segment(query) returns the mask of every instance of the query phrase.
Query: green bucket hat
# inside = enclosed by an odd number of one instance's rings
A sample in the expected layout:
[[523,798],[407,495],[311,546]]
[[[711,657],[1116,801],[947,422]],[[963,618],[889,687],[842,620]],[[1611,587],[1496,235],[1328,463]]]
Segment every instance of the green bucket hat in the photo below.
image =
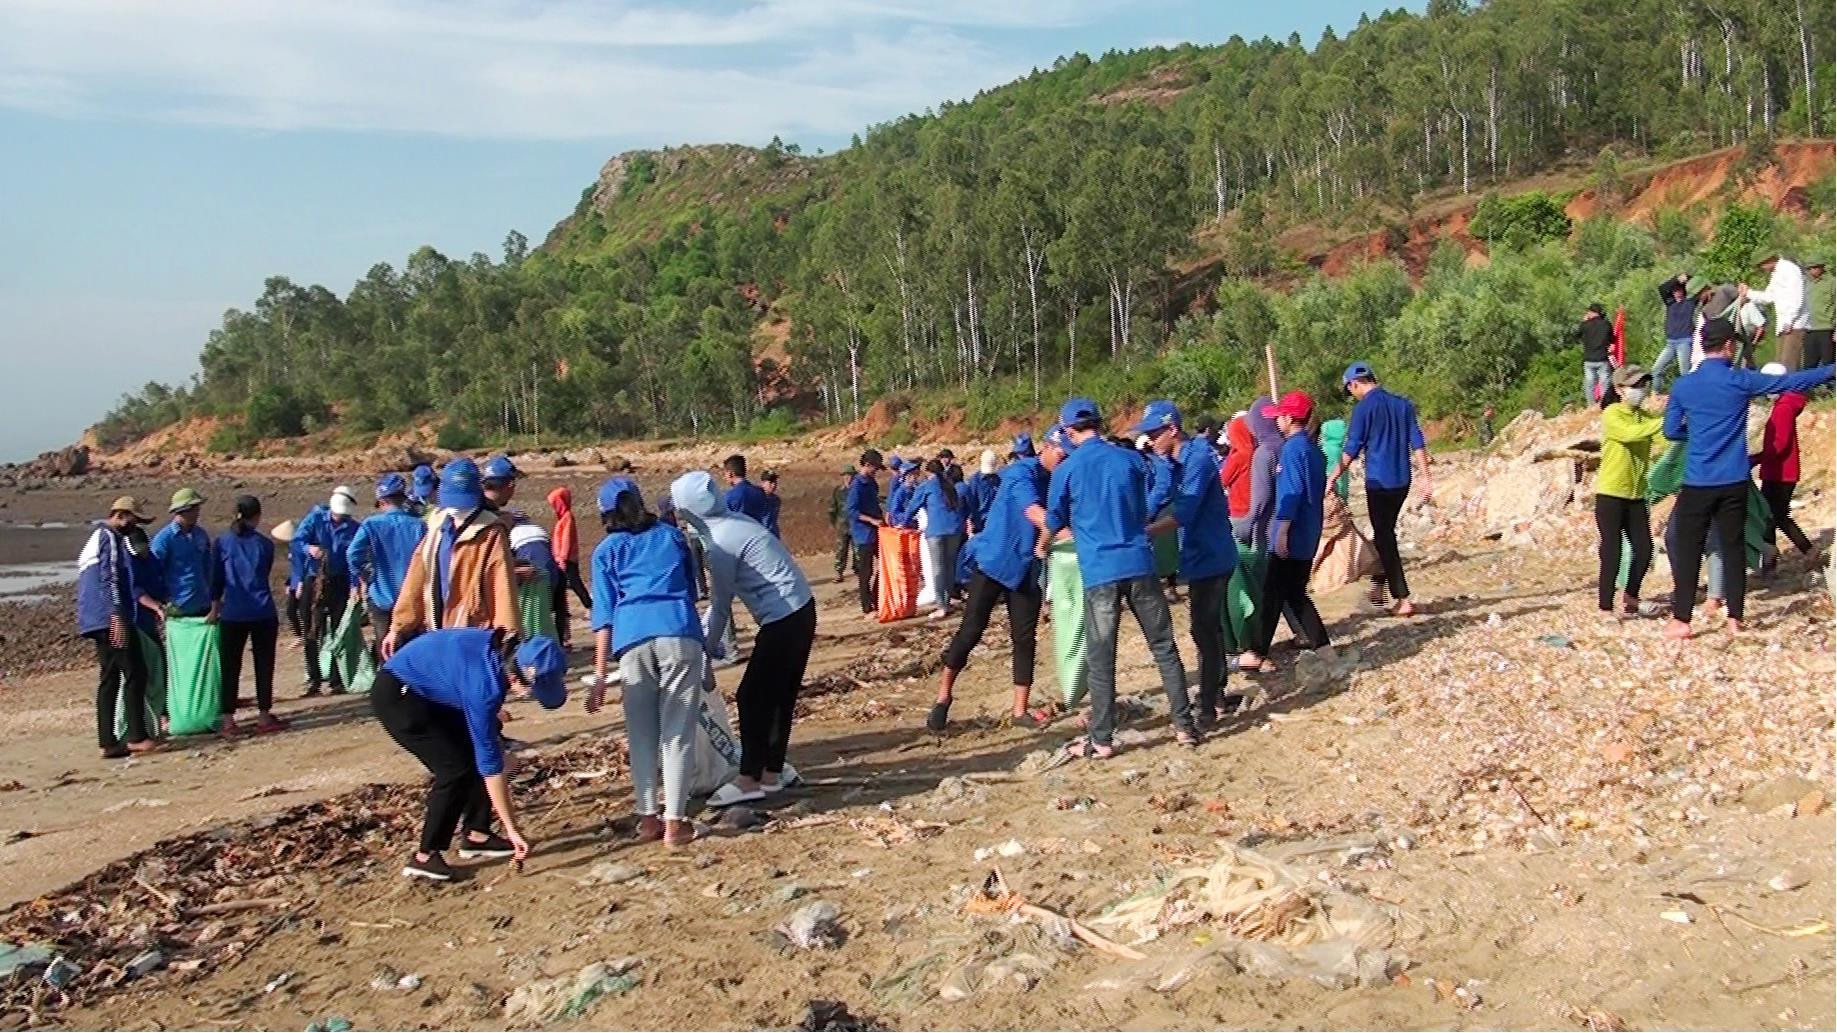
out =
[[1779,258],[1782,254],[1779,248],[1769,245],[1761,245],[1756,248],[1751,258],[1751,265],[1758,266],[1765,262]]
[[1804,264],[1804,269],[1809,269],[1817,267],[1821,267],[1829,269],[1829,262],[1825,255],[1821,254],[1817,254],[1810,257]]
[[207,500],[193,487],[183,487],[173,494],[169,508],[169,513],[177,513],[200,506]]
[[1713,281],[1706,277],[1698,275],[1690,277],[1686,290],[1687,297],[1694,298],[1704,290],[1711,289],[1714,285]]

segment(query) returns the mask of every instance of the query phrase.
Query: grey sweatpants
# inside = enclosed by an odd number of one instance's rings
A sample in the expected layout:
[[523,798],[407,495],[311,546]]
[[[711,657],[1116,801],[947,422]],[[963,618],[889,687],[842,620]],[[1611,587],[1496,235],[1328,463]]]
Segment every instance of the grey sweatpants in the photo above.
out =
[[685,819],[705,658],[702,643],[686,637],[665,637],[648,640],[626,651],[619,660],[623,681],[623,708],[629,741],[630,767],[638,815],[658,814],[658,777],[661,769],[664,818]]

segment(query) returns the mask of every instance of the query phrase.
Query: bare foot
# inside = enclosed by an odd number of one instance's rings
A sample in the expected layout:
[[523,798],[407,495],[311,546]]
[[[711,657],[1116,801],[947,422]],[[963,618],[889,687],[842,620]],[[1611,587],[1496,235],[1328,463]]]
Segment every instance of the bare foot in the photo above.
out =
[[225,738],[235,738],[241,734],[240,728],[233,716],[225,715],[220,719],[217,731],[219,735]]
[[1402,617],[1409,617],[1415,615],[1415,609],[1411,601],[1407,598],[1398,601],[1392,611],[1395,616]]
[[150,739],[145,739],[127,743],[127,748],[131,754],[148,754],[158,752],[161,748],[157,741]]
[[1744,629],[1744,624],[1742,620],[1731,617],[1726,622],[1725,626],[1728,633],[1732,635],[1738,635],[1742,633]]
[[1673,619],[1668,624],[1664,635],[1670,639],[1681,641],[1690,639],[1692,635],[1690,623]]

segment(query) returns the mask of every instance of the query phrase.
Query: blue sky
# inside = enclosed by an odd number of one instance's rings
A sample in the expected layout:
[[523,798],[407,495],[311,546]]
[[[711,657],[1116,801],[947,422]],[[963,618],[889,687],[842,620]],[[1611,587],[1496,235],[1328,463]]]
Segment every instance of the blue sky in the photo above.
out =
[[342,295],[376,261],[400,262],[423,242],[456,257],[497,250],[512,227],[539,243],[613,152],[707,141],[763,144],[776,135],[809,151],[838,148],[863,127],[1003,83],[1063,54],[1299,32],[1310,44],[1328,24],[1342,34],[1385,5],[1336,0],[1268,4],[1223,0],[699,0],[5,0],[0,6],[0,367],[8,371],[7,405],[0,407],[0,460],[23,458],[71,441],[122,394],[151,380],[183,382],[224,309],[250,304],[269,274],[324,284]]

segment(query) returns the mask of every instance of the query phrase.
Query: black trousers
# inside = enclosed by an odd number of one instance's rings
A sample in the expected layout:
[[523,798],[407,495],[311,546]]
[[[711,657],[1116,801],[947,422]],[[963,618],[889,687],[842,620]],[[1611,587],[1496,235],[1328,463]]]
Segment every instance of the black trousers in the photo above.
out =
[[1773,533],[1782,530],[1802,554],[1810,554],[1813,550],[1813,544],[1791,515],[1790,504],[1796,488],[1796,482],[1762,481],[1761,492],[1770,512],[1770,524],[1769,541],[1773,541]]
[[1809,329],[1804,332],[1804,342],[1801,369],[1815,368],[1833,361],[1833,329]]
[[553,586],[552,605],[556,620],[557,633],[560,640],[565,643],[570,640],[570,615],[568,599],[571,590],[584,609],[591,609],[591,599],[582,578],[578,561],[570,560],[563,565],[563,576]]
[[1726,583],[1728,616],[1739,621],[1745,612],[1746,564],[1745,528],[1748,480],[1728,485],[1701,487],[1686,485],[1680,489],[1672,518],[1676,547],[1671,556],[1674,585],[1672,612],[1675,620],[1689,622],[1694,606],[1705,538],[1712,524],[1718,529]]
[[234,714],[239,693],[241,668],[245,642],[249,645],[253,656],[256,705],[259,713],[272,711],[275,664],[279,625],[275,618],[262,621],[245,622],[223,620],[219,622],[222,683],[222,713],[228,717]]
[[289,629],[295,638],[304,639],[307,631],[306,622],[306,607],[302,604],[301,596],[306,591],[303,585],[299,592],[289,591],[286,598],[285,616]]
[[1627,499],[1596,493],[1595,511],[1598,534],[1598,608],[1604,612],[1613,612],[1623,539],[1630,541],[1631,557],[1626,592],[1637,598],[1650,567],[1653,549],[1648,505],[1644,499]]
[[847,572],[853,547],[852,537],[846,529],[838,529],[834,566],[836,578],[840,578]]
[[145,721],[148,672],[138,646],[137,631],[130,620],[126,625],[126,646],[119,648],[111,645],[107,629],[86,634],[95,645],[99,669],[96,705],[98,744],[104,750],[120,745],[115,733],[115,717],[118,701],[125,711],[127,742],[139,742],[149,738]]
[[877,552],[877,545],[872,541],[866,544],[857,544],[853,545],[855,569],[861,611],[865,614],[875,613],[877,609],[877,601],[874,577]]
[[1190,635],[1198,655],[1198,685],[1197,702],[1199,719],[1203,724],[1212,720],[1227,679],[1224,648],[1224,607],[1229,575],[1190,580]]
[[1036,632],[1042,605],[1042,593],[1037,577],[1023,577],[1021,587],[1013,591],[978,570],[969,582],[962,620],[944,655],[944,666],[959,673],[966,667],[971,653],[983,638],[997,602],[1005,602],[1012,646],[1012,684],[1019,686],[1031,686],[1034,682],[1036,659]]
[[758,780],[765,771],[783,772],[796,700],[801,688],[816,633],[817,609],[814,599],[792,614],[757,629],[752,652],[736,692],[742,751],[740,774]]
[[1304,633],[1306,648],[1321,648],[1331,642],[1318,612],[1307,591],[1311,570],[1311,561],[1285,558],[1270,554],[1266,561],[1258,613],[1259,625],[1252,651],[1265,658],[1273,641],[1277,623],[1284,609],[1292,607]]
[[323,685],[329,679],[334,687],[343,687],[337,671],[321,672],[319,655],[323,636],[329,636],[335,631],[349,600],[349,584],[344,578],[328,576],[303,583],[301,590],[301,607],[305,614],[306,632],[304,639],[305,664],[310,683],[314,687]]
[[1396,532],[1397,522],[1408,495],[1408,486],[1401,488],[1367,488],[1368,510],[1373,529],[1373,542],[1380,558],[1382,570],[1379,583],[1387,587],[1392,598],[1396,600],[1408,599],[1410,593],[1404,572]]
[[372,709],[392,739],[419,760],[432,776],[419,845],[420,852],[431,853],[447,850],[460,823],[469,832],[490,832],[492,812],[482,778],[477,770],[472,743],[462,714],[453,708],[431,703],[407,689],[389,670],[378,671],[370,693]]

